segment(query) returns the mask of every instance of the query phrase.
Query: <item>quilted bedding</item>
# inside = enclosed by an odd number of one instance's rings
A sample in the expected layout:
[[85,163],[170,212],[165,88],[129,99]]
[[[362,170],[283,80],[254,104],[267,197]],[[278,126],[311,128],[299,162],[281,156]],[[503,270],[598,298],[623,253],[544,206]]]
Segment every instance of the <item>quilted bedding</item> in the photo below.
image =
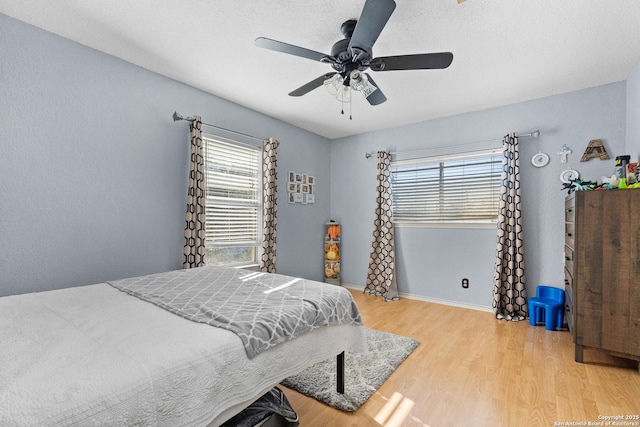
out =
[[163,273],[126,279],[107,283],[123,291],[195,322],[204,323],[232,331],[242,339],[247,354],[250,359],[272,347],[323,326],[345,324],[362,324],[358,309],[349,292],[343,288],[289,276],[255,272],[235,268],[211,266]]
[[342,351],[365,352],[367,347],[363,328],[355,324],[320,327],[295,339],[268,349],[249,360],[240,337],[228,330],[190,321],[118,290],[105,283],[95,285],[0,298],[0,426],[165,426],[169,427],[218,426],[282,380],[319,361],[332,357]]

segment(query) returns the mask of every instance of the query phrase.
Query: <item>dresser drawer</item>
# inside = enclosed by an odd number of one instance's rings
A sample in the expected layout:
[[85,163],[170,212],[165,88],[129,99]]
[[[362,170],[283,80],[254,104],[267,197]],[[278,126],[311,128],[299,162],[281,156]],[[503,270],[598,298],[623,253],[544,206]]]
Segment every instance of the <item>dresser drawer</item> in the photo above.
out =
[[565,221],[573,223],[575,219],[575,193],[570,195],[565,198]]
[[573,291],[571,286],[565,286],[565,304],[571,308],[573,307]]
[[565,254],[565,261],[564,263],[566,268],[573,278],[574,274],[573,262],[574,260],[574,253],[573,248],[570,247],[566,245],[564,250]]
[[571,248],[575,248],[575,223],[573,222],[566,222],[565,225],[565,244]]
[[565,210],[565,222],[568,222],[573,223],[575,219],[575,208],[573,207],[566,207]]
[[572,208],[576,207],[575,206],[575,193],[565,197],[565,209]]
[[575,338],[573,320],[574,315],[573,312],[572,304],[570,303],[565,303],[565,320],[567,324],[569,331],[574,339],[573,340],[575,343]]
[[569,271],[565,264],[564,272],[565,278],[564,280],[565,286],[572,288],[573,288],[573,271]]
[[565,319],[572,336],[574,335],[573,330],[574,330],[573,319],[574,315],[573,296],[574,287],[573,286],[573,278],[571,273],[565,267],[564,271],[565,279]]

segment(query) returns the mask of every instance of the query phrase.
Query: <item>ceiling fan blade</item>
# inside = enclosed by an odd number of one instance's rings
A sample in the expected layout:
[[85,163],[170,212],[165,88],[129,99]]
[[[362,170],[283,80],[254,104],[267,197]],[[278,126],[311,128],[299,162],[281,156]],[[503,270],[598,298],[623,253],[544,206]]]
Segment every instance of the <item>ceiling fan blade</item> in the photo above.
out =
[[318,87],[322,86],[325,80],[331,77],[337,73],[331,71],[331,73],[327,73],[311,81],[289,93],[289,97],[290,96],[298,97],[304,95]]
[[373,59],[370,64],[370,69],[374,71],[409,70],[422,69],[442,69],[446,68],[452,63],[453,55],[451,52],[442,52],[436,53],[408,55],[381,57]]
[[395,0],[366,0],[360,17],[358,20],[349,43],[349,50],[355,60],[365,57],[370,57],[373,46],[384,27],[388,21],[396,6]]
[[320,61],[324,58],[330,56],[319,52],[282,42],[262,37],[260,37],[255,40],[255,45],[258,47],[280,52],[313,60]]
[[366,98],[370,105],[378,105],[385,102],[387,99],[385,95],[382,92],[379,87],[374,81],[368,73],[365,73],[368,79],[369,83],[370,83],[377,88],[377,89]]

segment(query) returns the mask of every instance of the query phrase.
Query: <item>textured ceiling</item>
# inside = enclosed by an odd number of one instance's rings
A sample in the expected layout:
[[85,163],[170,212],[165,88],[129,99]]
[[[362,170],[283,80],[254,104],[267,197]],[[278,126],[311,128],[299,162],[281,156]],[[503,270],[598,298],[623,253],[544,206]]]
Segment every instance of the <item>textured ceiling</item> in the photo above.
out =
[[[383,105],[371,106],[357,94],[352,105],[353,120],[349,120],[349,106],[345,105],[345,115],[340,115],[341,105],[321,87],[300,98],[288,97],[288,92],[331,70],[329,65],[254,47],[254,38],[263,36],[329,54],[332,44],[342,38],[340,28],[342,21],[359,17],[365,0],[335,0],[313,1],[287,0],[191,0],[185,1],[149,0],[54,0],[0,0],[0,12],[104,52],[331,139],[354,134],[499,106],[624,80],[640,57],[640,0],[468,0],[460,4],[455,0],[396,0],[397,7],[374,47],[374,56],[383,56],[448,51],[454,54],[453,64],[446,70],[396,71],[370,73],[389,100]],[[183,111],[186,116],[198,111]]]

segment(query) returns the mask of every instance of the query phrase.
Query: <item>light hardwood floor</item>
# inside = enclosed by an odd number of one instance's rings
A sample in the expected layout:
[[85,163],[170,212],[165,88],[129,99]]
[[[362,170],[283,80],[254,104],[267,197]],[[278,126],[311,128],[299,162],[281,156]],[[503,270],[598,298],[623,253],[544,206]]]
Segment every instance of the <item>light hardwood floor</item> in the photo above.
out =
[[[606,422],[602,417],[621,415],[633,417],[640,415],[640,376],[637,362],[610,357],[594,350],[585,350],[585,364],[574,362],[574,348],[568,331],[546,331],[544,326],[531,327],[527,321],[517,322],[497,321],[491,313],[406,299],[390,302],[351,289],[362,314],[365,326],[418,339],[421,343],[371,398],[354,413],[341,412],[287,388],[282,387],[293,407],[299,414],[301,427],[328,426],[427,426],[431,427],[490,426],[510,427],[531,426],[539,427],[565,425],[569,422],[587,423]],[[640,419],[618,420],[640,424]]]

